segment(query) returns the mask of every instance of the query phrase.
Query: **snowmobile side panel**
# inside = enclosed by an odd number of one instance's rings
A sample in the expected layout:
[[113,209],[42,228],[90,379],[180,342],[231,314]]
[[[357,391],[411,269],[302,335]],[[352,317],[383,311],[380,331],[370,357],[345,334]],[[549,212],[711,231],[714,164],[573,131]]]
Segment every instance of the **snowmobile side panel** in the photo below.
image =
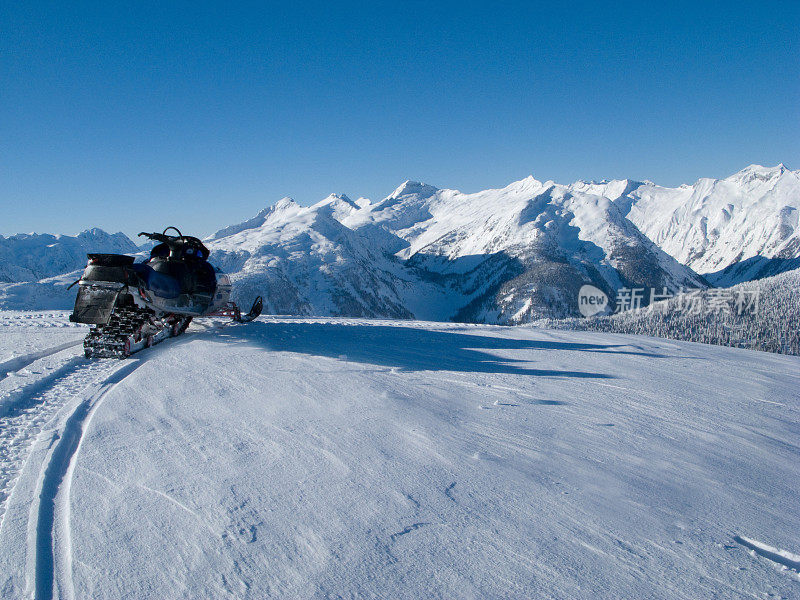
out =
[[205,294],[181,294],[174,298],[166,298],[161,296],[154,290],[140,290],[138,297],[135,297],[135,302],[143,307],[148,308],[160,314],[167,313],[180,314],[190,316],[202,316],[208,313],[212,300],[212,296]]

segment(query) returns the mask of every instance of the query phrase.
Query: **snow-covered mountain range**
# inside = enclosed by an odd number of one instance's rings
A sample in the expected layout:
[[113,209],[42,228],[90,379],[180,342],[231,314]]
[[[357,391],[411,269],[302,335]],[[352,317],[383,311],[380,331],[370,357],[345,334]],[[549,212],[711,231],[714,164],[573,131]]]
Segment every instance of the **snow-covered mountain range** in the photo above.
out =
[[670,257],[643,235],[609,199],[529,177],[502,189],[466,194],[453,190],[442,190],[417,182],[406,182],[378,204],[335,194],[306,209],[287,199],[244,223],[217,232],[207,241],[214,257],[224,269],[232,273],[242,296],[264,293],[268,306],[275,313],[368,316],[410,316],[426,319],[505,323],[525,322],[542,315],[559,316],[576,313],[578,289],[587,282],[610,292],[628,284],[673,289],[703,285],[702,278]]
[[39,280],[82,268],[86,263],[86,254],[90,252],[103,253],[137,253],[138,247],[124,233],[109,234],[97,227],[83,232],[76,236],[41,234],[18,234],[7,238],[0,235],[0,282],[26,282]]
[[[530,177],[501,188],[469,194],[408,181],[379,203],[334,194],[307,208],[285,198],[244,222],[221,229],[206,240],[212,251],[212,262],[231,274],[240,300],[263,294],[266,312],[277,314],[383,317],[515,324],[546,317],[576,316],[578,289],[588,282],[612,296],[621,287],[667,288],[669,292],[711,284],[728,285],[800,267],[800,172],[753,165],[724,180],[701,179],[695,185],[670,188],[629,180],[559,184]],[[136,252],[136,246],[121,234],[111,236],[94,229],[75,238],[39,236],[41,249],[28,254],[39,257],[59,249],[45,242],[73,239],[70,260],[38,262],[67,265],[46,271],[38,264],[14,262],[22,254],[7,250],[0,260],[0,277],[7,281],[34,280],[81,267],[85,251]],[[28,297],[48,298],[47,308],[55,308],[66,278],[55,278],[34,284],[0,285],[0,306],[23,309]],[[0,247],[32,242],[31,235],[0,239]]]
[[601,194],[614,200],[624,214],[649,238],[681,263],[704,275],[712,284],[727,286],[800,267],[800,171],[793,171],[780,164],[771,168],[752,165],[725,179],[701,179],[693,185],[683,185],[677,188],[666,188],[648,182],[642,183],[625,180],[598,184],[575,184],[570,188]]

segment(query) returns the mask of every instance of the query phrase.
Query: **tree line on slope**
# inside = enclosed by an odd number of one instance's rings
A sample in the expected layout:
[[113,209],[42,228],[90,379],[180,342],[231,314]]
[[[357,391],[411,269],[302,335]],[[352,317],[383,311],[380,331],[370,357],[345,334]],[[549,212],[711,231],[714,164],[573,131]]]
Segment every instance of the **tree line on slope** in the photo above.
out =
[[[800,269],[760,280],[744,283],[728,288],[732,302],[727,306],[717,305],[715,310],[691,310],[687,307],[698,304],[708,306],[714,305],[715,288],[683,294],[645,308],[604,316],[537,321],[536,325],[565,329],[646,335],[678,340],[706,343],[800,356]],[[743,295],[755,299],[756,305],[740,311],[733,305],[734,299]]]

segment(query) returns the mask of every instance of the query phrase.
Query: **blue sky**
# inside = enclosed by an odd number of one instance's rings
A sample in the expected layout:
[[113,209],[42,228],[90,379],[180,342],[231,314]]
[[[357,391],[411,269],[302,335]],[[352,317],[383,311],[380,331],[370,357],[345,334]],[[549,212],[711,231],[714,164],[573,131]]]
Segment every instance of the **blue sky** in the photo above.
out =
[[561,182],[630,176],[672,186],[704,176],[724,177],[752,163],[800,168],[800,9],[798,3],[597,2],[585,3],[293,3],[5,3],[0,13],[0,235],[32,231],[74,234],[92,225],[129,234],[173,224],[199,236],[244,219],[286,195],[308,205],[333,192],[380,199],[408,178],[468,191],[502,186],[529,175]]

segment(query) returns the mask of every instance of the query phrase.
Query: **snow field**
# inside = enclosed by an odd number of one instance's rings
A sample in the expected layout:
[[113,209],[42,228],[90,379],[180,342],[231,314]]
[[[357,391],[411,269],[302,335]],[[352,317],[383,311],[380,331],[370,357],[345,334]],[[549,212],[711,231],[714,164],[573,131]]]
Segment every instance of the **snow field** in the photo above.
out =
[[798,596],[798,459],[798,358],[627,335],[411,322],[267,317],[246,326],[193,325],[186,334],[125,361],[85,362],[76,346],[51,354],[39,377],[13,402],[40,416],[11,489],[0,533],[0,591],[4,597],[129,598],[227,597],[660,598]]

